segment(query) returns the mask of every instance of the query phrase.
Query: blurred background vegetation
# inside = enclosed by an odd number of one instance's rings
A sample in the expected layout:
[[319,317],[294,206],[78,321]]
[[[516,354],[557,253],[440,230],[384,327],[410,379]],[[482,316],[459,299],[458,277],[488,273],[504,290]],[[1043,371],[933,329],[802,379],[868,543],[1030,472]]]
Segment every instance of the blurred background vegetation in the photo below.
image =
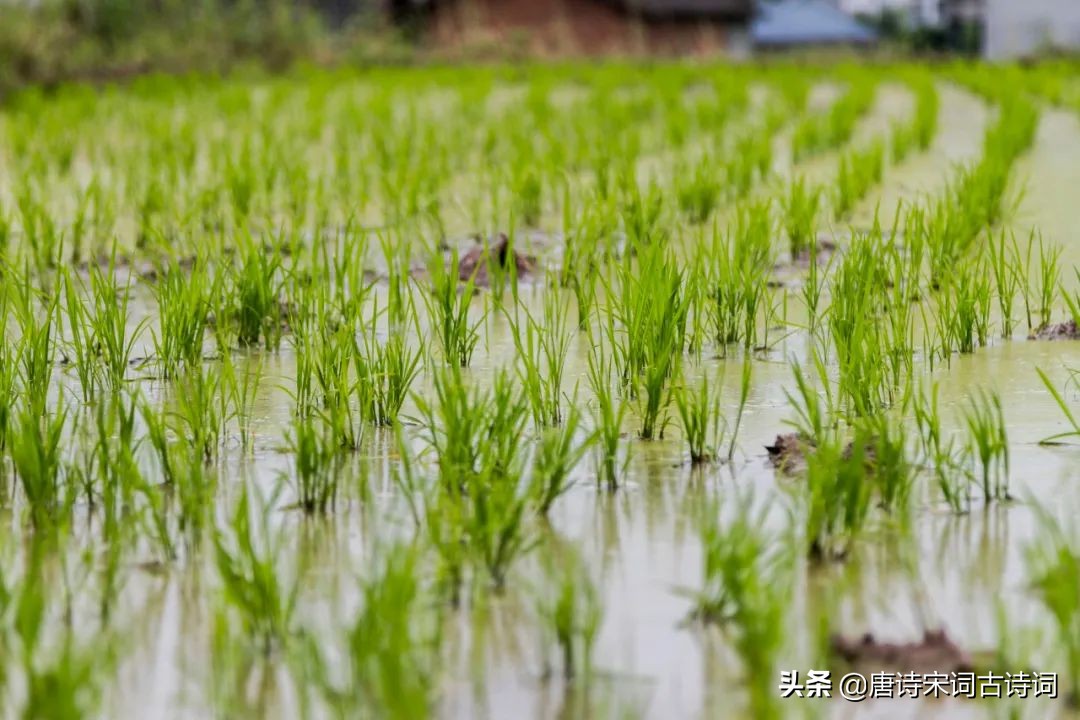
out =
[[317,63],[345,59],[400,59],[408,50],[399,33],[386,25],[378,0],[314,0],[308,3],[295,0],[0,0],[0,96],[24,85],[48,86],[71,80],[110,80],[151,72],[220,72],[246,63],[278,70],[302,59]]

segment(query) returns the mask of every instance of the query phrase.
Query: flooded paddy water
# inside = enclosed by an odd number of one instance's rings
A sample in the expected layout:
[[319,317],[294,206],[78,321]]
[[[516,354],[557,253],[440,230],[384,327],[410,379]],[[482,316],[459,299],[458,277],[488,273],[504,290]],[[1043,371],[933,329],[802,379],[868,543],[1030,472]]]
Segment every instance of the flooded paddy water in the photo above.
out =
[[[0,704],[6,717],[371,717],[406,718],[1071,717],[1080,664],[1080,497],[1069,413],[1080,409],[1071,374],[1080,340],[1028,341],[1041,325],[1068,322],[1080,259],[1070,195],[1080,179],[1080,115],[1027,90],[1022,72],[978,68],[749,68],[666,66],[317,74],[266,81],[139,81],[132,87],[23,97],[0,115],[0,205],[7,342],[1,355]],[[841,699],[843,674],[965,672],[1056,673],[1057,697]],[[782,671],[831,670],[831,698],[781,697]],[[789,436],[799,456],[785,469],[769,461],[777,436]],[[941,630],[955,654],[909,651]]]

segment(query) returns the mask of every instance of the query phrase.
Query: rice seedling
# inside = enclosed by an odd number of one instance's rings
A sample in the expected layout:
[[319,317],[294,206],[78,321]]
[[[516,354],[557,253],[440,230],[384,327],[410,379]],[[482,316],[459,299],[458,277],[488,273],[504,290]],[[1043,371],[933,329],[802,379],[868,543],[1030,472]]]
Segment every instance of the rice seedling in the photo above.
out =
[[298,507],[306,514],[323,514],[335,508],[338,491],[338,480],[341,470],[336,441],[327,432],[321,423],[317,424],[309,418],[297,416],[287,439],[289,450],[294,460],[294,471],[287,477],[294,483]]
[[469,316],[470,305],[477,292],[474,275],[459,287],[457,274],[458,258],[455,251],[449,261],[437,252],[428,266],[431,279],[431,294],[423,296],[431,323],[445,362],[456,364],[460,367],[468,367],[480,337],[478,329],[484,318],[471,322]]
[[887,513],[897,512],[904,516],[909,508],[909,502],[916,475],[916,468],[909,459],[907,436],[904,425],[892,414],[880,414],[859,422],[855,429],[855,437],[851,446],[853,453],[858,445],[863,445],[868,469],[868,480],[872,482],[881,509]]
[[839,164],[832,202],[835,219],[839,220],[848,215],[854,207],[855,203],[867,195],[870,189],[881,182],[884,170],[884,144],[879,140],[862,150],[853,150],[841,156]]
[[[283,541],[282,530],[271,527],[270,516],[274,497],[267,499],[242,484],[236,507],[229,519],[228,531],[218,527],[214,532],[215,564],[221,585],[222,598],[226,606],[233,610],[245,631],[257,644],[263,654],[268,654],[286,643],[292,632],[297,590],[296,584],[289,585],[282,575],[280,564]],[[252,502],[253,491],[257,500]]]
[[734,423],[730,435],[727,456],[728,463],[732,461],[743,418],[749,397],[751,386],[752,372],[752,364],[748,361],[744,361],[740,376],[740,386],[739,403],[737,409]]
[[826,368],[820,356],[814,353],[812,357],[815,371],[822,387],[822,393],[813,387],[810,380],[797,360],[793,361],[793,374],[797,390],[793,393],[785,388],[785,395],[788,402],[796,411],[797,418],[788,422],[796,431],[799,436],[806,439],[809,444],[813,446],[825,441],[827,431],[833,427],[836,411]]
[[768,284],[773,263],[771,246],[772,222],[768,204],[753,204],[745,208],[739,215],[733,227],[726,233],[715,232],[706,259],[705,280],[707,293],[714,299],[711,321],[716,342],[722,345],[741,345],[746,349],[764,345],[763,330],[767,332],[770,316]]
[[653,242],[658,243],[666,238],[666,230],[661,223],[664,199],[662,192],[656,184],[650,184],[647,192],[643,194],[635,181],[626,181],[625,198],[620,207],[619,215],[628,241],[633,247],[643,247]]
[[980,390],[978,394],[972,397],[969,405],[964,411],[964,419],[969,435],[966,451],[975,462],[975,476],[982,491],[985,502],[1009,500],[1008,486],[1009,476],[1009,447],[1003,408],[999,395],[995,392]]
[[851,445],[845,449],[834,433],[823,439],[818,439],[812,452],[807,455],[805,525],[809,556],[816,560],[833,560],[846,558],[853,543],[862,533],[868,521],[873,497],[873,485],[868,476],[869,447],[866,434],[857,434]]
[[898,121],[893,121],[890,127],[889,140],[890,161],[894,164],[901,164],[907,159],[916,143],[916,130],[912,125]]
[[[436,705],[442,638],[436,616],[427,610],[428,589],[422,581],[422,553],[416,545],[400,544],[381,549],[372,575],[361,582],[361,606],[342,634],[344,646],[340,654],[323,652],[314,642],[303,658],[313,663],[323,697],[338,716],[370,715],[401,720],[428,717]],[[346,666],[343,681],[333,681],[330,667]]]
[[[359,447],[362,436],[362,427],[352,407],[352,398],[357,389],[365,389],[369,387],[350,374],[350,366],[357,356],[355,352],[356,342],[353,329],[346,324],[328,329],[321,320],[325,313],[324,309],[307,310],[296,326],[293,336],[297,357],[297,384],[294,392],[295,416],[304,418],[316,415],[323,423],[336,446],[342,449],[355,450]],[[360,400],[370,402],[370,398],[362,396]]]
[[677,173],[681,180],[677,193],[679,208],[690,221],[697,224],[703,223],[712,215],[720,200],[722,184],[718,170],[719,164],[714,158],[704,154],[691,167],[680,169]]
[[520,218],[527,226],[537,226],[541,215],[543,196],[543,182],[539,174],[532,170],[515,171],[512,183],[514,198],[514,207],[515,215]]
[[962,449],[957,447],[954,438],[947,438],[943,432],[939,403],[938,386],[936,382],[929,393],[921,390],[913,396],[912,410],[918,431],[923,464],[930,469],[934,481],[942,496],[954,513],[960,514],[968,511],[970,503],[968,488],[971,479],[963,467]]
[[404,337],[399,334],[394,334],[380,342],[373,331],[363,336],[363,345],[354,345],[353,364],[355,373],[358,379],[358,395],[361,400],[361,408],[366,410],[366,416],[377,426],[390,426],[397,423],[402,408],[409,394],[411,386],[420,372],[423,349],[410,350]]
[[933,79],[920,74],[911,83],[916,95],[915,115],[913,119],[914,136],[919,150],[926,151],[930,147],[937,132],[940,100]]
[[[1017,296],[1026,284],[1020,274],[1018,264],[1013,263],[1006,247],[1004,230],[998,234],[996,241],[992,238],[988,245],[990,252],[990,266],[993,275],[1000,319],[1002,326],[1002,337],[1006,339],[1011,337],[1015,328],[1014,305]],[[1017,242],[1013,235],[1011,247],[1015,248]]]
[[176,407],[174,414],[177,428],[202,455],[207,465],[216,459],[226,438],[226,426],[234,415],[226,396],[222,391],[221,369],[214,365],[204,365],[186,371],[180,379],[184,390],[175,396]]
[[62,520],[73,499],[71,490],[63,481],[64,438],[68,430],[69,413],[62,403],[46,412],[37,400],[22,403],[10,420],[6,445],[14,471],[27,504],[29,518],[33,526],[40,528]]
[[44,302],[43,313],[38,310],[38,295],[28,282],[21,283],[15,294],[13,311],[19,331],[18,352],[19,377],[24,398],[33,404],[39,415],[44,415],[44,407],[49,394],[56,357],[57,332],[54,323],[59,323],[60,308],[59,303],[59,294],[54,293],[51,300]]
[[8,602],[11,606],[11,657],[7,659],[11,672],[21,675],[22,689],[12,693],[8,707],[13,710],[21,704],[21,717],[77,718],[99,712],[106,678],[116,665],[117,649],[110,633],[102,632],[89,639],[80,637],[70,623],[60,623],[55,637],[49,628],[51,617],[49,602],[52,595],[47,589],[49,580],[46,576],[46,553],[37,542],[31,552],[27,567]]
[[632,394],[638,397],[642,422],[640,437],[648,440],[657,435],[662,438],[667,419],[666,413],[671,400],[669,379],[678,373],[685,344],[686,324],[690,304],[688,299],[697,289],[684,287],[683,271],[678,268],[666,250],[657,244],[639,250],[636,270],[623,263],[619,271],[620,303],[610,309],[624,331],[624,345],[616,339],[613,324],[609,324],[612,346],[623,348],[622,357],[623,380]]
[[[547,558],[545,571],[547,578],[542,588],[538,589],[536,599],[537,613],[544,627],[545,634],[551,637],[558,648],[564,682],[582,681],[587,683],[593,671],[593,654],[603,617],[603,610],[598,590],[589,577],[583,561],[569,548],[559,551],[559,557]],[[545,671],[545,676],[551,672],[550,664]]]
[[[1049,436],[1041,440],[1040,444],[1049,445],[1058,444],[1061,440],[1073,438],[1080,438],[1080,425],[1060,390],[1054,384],[1043,370],[1037,367],[1036,371],[1045,387],[1068,422],[1070,428],[1066,431]],[[1066,386],[1076,381],[1077,371],[1069,369],[1070,379]]]
[[469,388],[456,366],[449,366],[456,369],[446,369],[433,373],[434,403],[414,392],[414,399],[425,426],[427,444],[437,457],[440,482],[450,494],[462,493],[469,487],[479,467],[489,412],[490,399],[478,390]]
[[1023,273],[1026,280],[1021,286],[1029,331],[1046,327],[1052,319],[1053,308],[1059,286],[1061,248],[1057,246],[1047,246],[1040,235],[1038,239],[1038,268],[1033,278],[1033,261],[1032,256],[1036,236],[1033,232],[1028,241],[1023,260],[1019,259],[1019,249],[1014,245],[1014,255],[1018,266],[1022,261]]
[[961,353],[972,353],[979,346],[986,346],[990,333],[990,316],[993,292],[990,277],[983,262],[965,263],[956,268],[951,281],[943,286],[937,296],[938,306],[936,320],[943,332],[945,346],[950,352],[955,350]]
[[467,512],[465,529],[475,556],[487,573],[495,592],[502,592],[505,588],[510,569],[515,562],[534,548],[537,542],[535,532],[528,522],[527,510],[530,499],[527,488],[522,488],[516,477],[495,477],[488,482],[485,489],[474,491],[470,497],[470,506]]
[[[91,509],[99,508],[103,515],[102,533],[106,541],[116,543],[125,510],[134,506],[136,493],[140,491],[152,501],[156,499],[142,475],[136,459],[135,429],[139,397],[135,394],[112,396],[107,400],[96,403],[92,415],[93,422],[87,443],[90,447],[89,465],[87,479],[96,483],[98,487],[97,497],[90,495],[89,502]],[[160,514],[151,514],[155,539],[164,549],[166,557],[172,559],[175,554]]]
[[196,263],[187,274],[174,261],[162,270],[154,289],[158,310],[158,328],[153,334],[154,352],[162,377],[168,379],[176,377],[182,370],[193,367],[202,361],[204,340],[211,310],[211,299],[221,291],[216,282],[212,282],[202,263]]
[[1080,550],[1074,528],[1063,526],[1062,521],[1041,504],[1034,503],[1033,508],[1038,519],[1039,535],[1025,549],[1029,589],[1052,619],[1056,628],[1054,635],[1055,646],[1063,653],[1070,696],[1075,698],[1080,691],[1080,593]]
[[171,428],[166,415],[158,411],[143,398],[139,404],[139,413],[146,430],[146,439],[154,456],[163,485],[173,496],[177,528],[193,550],[198,546],[210,517],[210,509],[216,488],[215,477],[206,470],[201,452],[182,441]]
[[102,362],[106,387],[114,392],[123,386],[134,348],[145,325],[145,320],[139,323],[129,337],[127,331],[131,290],[130,279],[126,287],[118,286],[112,269],[107,273],[97,268],[92,268],[90,274],[90,289],[95,309],[89,315],[93,344]]
[[737,201],[748,195],[756,182],[767,177],[773,161],[772,146],[772,128],[766,123],[760,132],[749,132],[736,140],[733,151],[725,164],[725,181],[730,196]]
[[525,315],[523,321],[507,315],[520,366],[518,376],[526,392],[534,422],[540,428],[560,425],[563,415],[563,379],[572,336],[568,324],[568,307],[553,289],[545,293],[543,322],[537,321],[526,307],[515,307],[515,316],[519,311]]
[[497,373],[489,391],[468,388],[455,365],[434,374],[435,403],[414,395],[425,424],[428,447],[435,453],[439,470],[439,481],[434,499],[428,503],[439,511],[435,516],[436,522],[453,522],[452,536],[465,541],[473,559],[486,571],[496,592],[503,590],[511,565],[535,545],[534,530],[528,523],[527,510],[532,498],[528,483],[524,482],[524,456],[521,450],[521,439],[528,412],[526,400],[505,371]]
[[895,249],[885,244],[879,231],[863,236],[857,236],[835,272],[831,286],[831,303],[828,310],[827,322],[838,365],[838,399],[849,414],[861,416],[874,414],[888,405],[892,389],[889,385],[889,374],[885,359],[909,351],[902,346],[894,348],[893,343],[906,343],[907,336],[886,334],[879,315],[887,311],[888,300],[884,293],[890,275],[887,264],[895,255]]
[[235,420],[242,450],[249,452],[253,450],[255,434],[253,425],[255,406],[262,380],[262,365],[258,362],[245,362],[241,372],[238,368],[231,350],[223,348],[220,355],[221,378],[221,393],[230,418]]
[[19,359],[18,355],[21,349],[17,349],[15,343],[11,341],[7,335],[8,311],[6,293],[0,293],[0,457],[2,457],[6,447],[8,430],[17,401],[18,393],[18,371]]
[[282,336],[282,325],[285,319],[282,295],[285,285],[283,260],[280,248],[275,242],[274,248],[268,251],[248,236],[239,245],[239,264],[227,267],[225,295],[228,299],[223,314],[216,315],[216,323],[229,323],[235,327],[236,338],[241,346],[255,346],[261,343],[269,350],[278,350]]
[[813,249],[816,237],[816,221],[820,203],[821,191],[818,187],[809,185],[803,177],[799,176],[789,184],[783,205],[784,224],[788,237],[791,254],[793,261],[811,251],[811,263],[814,264]]
[[532,462],[532,470],[529,482],[536,510],[539,515],[546,517],[555,501],[570,489],[572,482],[571,476],[576,466],[592,446],[595,436],[591,434],[579,439],[582,417],[577,408],[571,405],[564,423],[559,428],[547,428],[538,439]]
[[605,486],[607,490],[614,491],[621,483],[621,476],[630,458],[628,449],[621,465],[619,459],[623,445],[622,440],[623,434],[622,427],[628,408],[625,398],[618,394],[614,385],[615,375],[613,364],[601,346],[594,346],[588,358],[589,369],[588,373],[590,388],[595,398],[590,405],[596,440],[597,484]]
[[699,385],[692,389],[684,384],[675,391],[675,401],[681,422],[682,430],[689,448],[691,463],[696,464],[712,462],[720,452],[726,430],[726,421],[721,411],[719,394],[710,394],[708,378],[704,377]]
[[97,353],[93,338],[86,306],[80,294],[82,289],[75,287],[70,272],[65,272],[64,277],[66,308],[66,317],[70,339],[67,345],[65,356],[74,366],[79,382],[80,391],[84,402],[89,402],[95,397],[99,382],[100,369],[97,360]]
[[735,650],[741,662],[755,717],[780,717],[773,680],[785,637],[784,618],[793,593],[792,557],[766,529],[768,506],[755,509],[749,495],[739,499],[734,518],[722,520],[722,506],[714,501],[704,509],[697,525],[702,549],[702,588],[690,593],[694,604],[693,616],[701,621],[720,624],[732,630]]

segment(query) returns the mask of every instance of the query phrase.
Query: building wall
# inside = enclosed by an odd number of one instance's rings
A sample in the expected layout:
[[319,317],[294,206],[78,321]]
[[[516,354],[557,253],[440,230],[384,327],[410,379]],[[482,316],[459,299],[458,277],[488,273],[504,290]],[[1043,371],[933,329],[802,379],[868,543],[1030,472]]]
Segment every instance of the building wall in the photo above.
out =
[[1049,47],[1075,50],[1080,48],[1080,0],[987,0],[986,12],[984,53],[987,58],[997,60],[1029,56]]
[[736,37],[738,28],[728,24],[703,21],[668,20],[644,22],[620,10],[606,0],[446,0],[436,5],[431,22],[430,40],[440,47],[476,51],[488,48],[493,52],[525,52],[535,55],[595,55],[643,52],[679,55],[716,53],[726,49],[730,37]]

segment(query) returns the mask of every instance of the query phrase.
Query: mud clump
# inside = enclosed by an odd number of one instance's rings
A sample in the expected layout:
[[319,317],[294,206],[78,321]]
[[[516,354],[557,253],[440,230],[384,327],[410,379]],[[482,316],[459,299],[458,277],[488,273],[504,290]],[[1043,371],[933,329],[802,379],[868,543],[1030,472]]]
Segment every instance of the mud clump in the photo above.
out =
[[1029,336],[1028,340],[1076,340],[1080,339],[1080,331],[1075,320],[1071,319],[1065,322],[1045,325],[1036,330]]
[[[807,457],[816,450],[815,443],[798,433],[777,434],[772,445],[765,446],[771,466],[787,475],[797,475],[807,471]],[[876,438],[869,438],[861,443],[860,457],[868,472],[873,472],[877,461]],[[846,462],[852,460],[856,453],[856,442],[851,440],[844,447],[840,459]]]
[[471,278],[478,287],[490,287],[489,264],[493,262],[503,271],[515,270],[517,278],[529,277],[536,271],[536,259],[518,252],[512,248],[508,236],[504,233],[500,233],[486,246],[478,244],[468,250],[458,261],[458,277],[461,282],[468,282]]
[[790,475],[806,469],[807,462],[806,458],[808,451],[812,449],[811,444],[798,433],[777,434],[773,445],[765,446],[770,464],[777,469]]
[[856,641],[835,634],[829,641],[832,652],[849,665],[862,671],[888,671],[926,673],[974,672],[975,668],[972,658],[949,638],[944,630],[926,630],[921,641],[908,643],[891,643],[878,641],[868,632]]

